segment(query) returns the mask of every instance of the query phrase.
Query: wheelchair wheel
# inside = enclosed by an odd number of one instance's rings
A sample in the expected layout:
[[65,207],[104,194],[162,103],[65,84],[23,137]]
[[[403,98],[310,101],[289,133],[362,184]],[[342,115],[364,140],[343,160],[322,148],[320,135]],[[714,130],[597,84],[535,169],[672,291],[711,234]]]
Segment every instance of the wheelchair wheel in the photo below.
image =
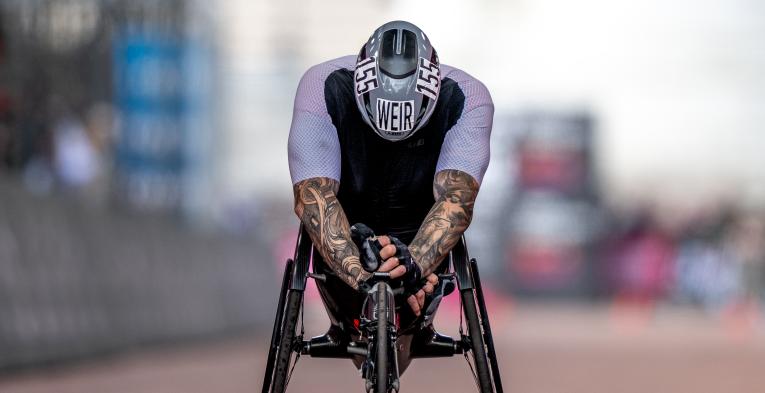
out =
[[273,374],[273,370],[277,351],[278,351],[284,307],[286,299],[286,295],[292,270],[294,266],[294,262],[292,259],[288,259],[286,264],[279,296],[276,314],[274,321],[265,372],[262,393],[269,393]]
[[[479,273],[475,259],[470,259],[466,267],[469,272],[469,284],[460,289],[462,308],[467,324],[468,333],[467,337],[463,333],[463,339],[468,338],[468,350],[463,352],[469,364],[477,385],[481,393],[502,393],[503,391],[491,329],[483,295]],[[460,321],[460,333],[462,334],[462,321]]]
[[487,351],[487,355],[490,363],[494,386],[497,393],[502,393],[503,389],[499,370],[498,361],[493,341],[493,337],[482,289],[482,286],[476,260],[471,258],[470,263],[471,274],[474,283],[476,298],[478,302],[479,309],[484,335],[484,339]]
[[293,261],[289,260],[286,266],[273,330],[262,391],[264,393],[284,393],[292,371],[293,361],[297,353],[294,346],[297,323],[302,305],[303,292],[298,290],[288,290],[289,283],[294,267]]
[[495,391],[492,382],[484,337],[481,327],[481,321],[478,313],[473,289],[464,289],[460,291],[463,310],[467,322],[468,334],[470,346],[469,351],[465,351],[465,357],[467,358],[476,379],[477,384],[481,393],[494,393]]

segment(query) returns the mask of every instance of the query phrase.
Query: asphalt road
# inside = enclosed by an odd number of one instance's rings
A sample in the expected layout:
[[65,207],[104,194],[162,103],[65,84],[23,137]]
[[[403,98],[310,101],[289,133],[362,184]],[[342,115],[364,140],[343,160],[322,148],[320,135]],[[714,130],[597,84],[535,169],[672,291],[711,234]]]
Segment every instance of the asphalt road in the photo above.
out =
[[[531,304],[515,305],[495,299],[490,305],[506,391],[529,393],[596,393],[600,392],[639,393],[721,393],[760,393],[765,391],[765,331],[761,321],[753,324],[739,318],[715,317],[687,309],[666,308],[650,312],[602,306]],[[162,349],[143,349],[105,359],[0,376],[0,393],[176,393],[242,393],[259,391],[265,359],[266,334],[217,342]],[[432,360],[416,360],[402,378],[402,392],[470,392],[476,390],[463,357]],[[288,392],[363,392],[363,383],[350,361],[303,358],[298,364]],[[453,333],[458,320],[455,304],[446,304],[441,311],[436,324],[446,333]],[[321,308],[313,304],[307,314],[307,334],[318,334],[326,324]]]

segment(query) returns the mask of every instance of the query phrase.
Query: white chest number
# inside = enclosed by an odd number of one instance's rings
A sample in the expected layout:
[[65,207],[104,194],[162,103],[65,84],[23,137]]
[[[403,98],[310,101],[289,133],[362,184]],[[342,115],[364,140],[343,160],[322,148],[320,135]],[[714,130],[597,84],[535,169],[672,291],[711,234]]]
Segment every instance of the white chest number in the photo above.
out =
[[438,65],[430,62],[424,58],[420,57],[419,61],[418,76],[416,86],[416,91],[428,97],[433,100],[437,99],[440,82],[440,71]]
[[359,95],[366,93],[379,87],[379,83],[377,77],[377,72],[375,59],[374,57],[370,57],[359,62],[354,73],[355,86],[356,94]]

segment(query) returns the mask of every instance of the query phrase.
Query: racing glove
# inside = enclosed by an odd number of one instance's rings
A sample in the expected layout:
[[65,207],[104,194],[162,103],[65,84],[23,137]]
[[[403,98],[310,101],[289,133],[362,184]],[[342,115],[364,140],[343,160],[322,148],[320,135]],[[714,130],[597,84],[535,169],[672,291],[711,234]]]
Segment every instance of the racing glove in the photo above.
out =
[[[360,252],[360,258],[363,268],[369,272],[375,272],[381,264],[380,252],[382,247],[377,239],[373,240],[375,236],[374,232],[369,227],[362,223],[356,223],[350,227],[352,239],[357,246]],[[422,274],[421,269],[412,257],[408,249],[407,245],[394,236],[388,236],[391,242],[396,248],[396,256],[399,261],[399,264],[405,267],[406,271],[404,275],[401,279],[405,291],[407,295],[416,293],[422,285]],[[359,283],[359,288],[366,288],[368,283]]]
[[422,272],[420,267],[411,255],[407,245],[402,242],[397,238],[393,236],[388,236],[391,241],[397,249],[395,256],[399,259],[399,264],[406,268],[406,272],[403,277],[401,277],[406,294],[409,295],[416,293],[422,286]]
[[359,250],[360,252],[360,260],[363,267],[367,272],[376,272],[380,265],[380,252],[382,248],[379,242],[375,239],[375,235],[371,228],[362,223],[356,223],[350,227],[352,240]]

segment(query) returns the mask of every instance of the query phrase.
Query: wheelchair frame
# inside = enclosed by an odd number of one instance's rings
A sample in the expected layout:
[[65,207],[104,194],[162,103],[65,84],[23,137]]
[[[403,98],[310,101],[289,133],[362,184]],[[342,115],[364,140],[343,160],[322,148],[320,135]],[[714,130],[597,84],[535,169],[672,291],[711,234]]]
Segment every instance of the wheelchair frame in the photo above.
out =
[[[311,340],[303,340],[302,330],[297,336],[297,321],[302,308],[303,297],[308,277],[321,280],[326,278],[309,272],[313,250],[312,243],[305,228],[301,225],[293,259],[287,259],[271,339],[262,389],[262,393],[285,393],[294,364],[291,358],[295,357],[295,363],[301,354],[317,357],[349,358],[370,353],[359,349],[361,342],[339,343],[328,351],[327,348],[313,349]],[[453,249],[445,262],[450,264],[449,274],[453,274],[456,279],[461,299],[461,311],[467,321],[467,334],[464,334],[460,324],[460,340],[454,340],[453,349],[445,352],[442,346],[431,353],[411,357],[445,357],[462,354],[470,361],[468,354],[472,354],[473,362],[471,366],[478,390],[482,393],[502,393],[503,389],[493,339],[476,260],[469,258],[464,235]],[[392,390],[398,392],[398,372],[395,368],[395,385],[382,385],[386,391],[378,391],[367,376],[366,392],[388,393]]]

